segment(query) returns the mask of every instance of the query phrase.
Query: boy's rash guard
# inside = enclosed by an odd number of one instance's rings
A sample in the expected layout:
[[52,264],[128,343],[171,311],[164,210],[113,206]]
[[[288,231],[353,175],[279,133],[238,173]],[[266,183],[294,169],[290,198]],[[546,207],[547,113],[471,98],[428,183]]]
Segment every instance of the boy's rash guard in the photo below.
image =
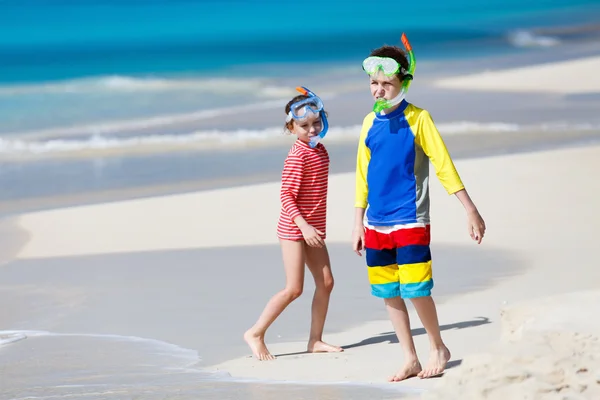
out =
[[388,114],[376,114],[371,112],[364,118],[357,151],[355,207],[366,208],[365,223],[374,226],[390,226],[415,223],[429,224],[430,220],[429,183],[429,160],[433,164],[438,178],[448,193],[452,194],[465,188],[444,143],[428,111],[417,107],[404,100],[397,109]]

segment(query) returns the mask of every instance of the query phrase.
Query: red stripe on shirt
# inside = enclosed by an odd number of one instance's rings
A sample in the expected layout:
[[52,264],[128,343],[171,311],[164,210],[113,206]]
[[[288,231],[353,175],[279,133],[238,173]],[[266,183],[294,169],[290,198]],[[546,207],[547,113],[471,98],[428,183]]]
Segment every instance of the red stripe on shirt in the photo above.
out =
[[294,222],[295,218],[300,215],[313,227],[324,233],[321,237],[326,238],[326,214],[329,166],[329,155],[322,143],[313,148],[298,139],[291,148],[285,161],[282,176],[280,196],[282,206],[277,228],[278,238],[297,240],[303,238],[301,231]]

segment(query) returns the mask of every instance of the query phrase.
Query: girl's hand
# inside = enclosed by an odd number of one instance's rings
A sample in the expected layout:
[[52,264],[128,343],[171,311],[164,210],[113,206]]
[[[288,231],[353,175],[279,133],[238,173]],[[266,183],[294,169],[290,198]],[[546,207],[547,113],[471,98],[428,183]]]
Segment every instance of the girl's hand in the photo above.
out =
[[318,230],[312,226],[308,224],[300,228],[305,241],[309,246],[314,247],[323,247],[324,241],[320,235],[324,235],[324,233]]
[[484,221],[478,211],[472,211],[467,214],[468,222],[467,226],[470,237],[479,244],[480,244],[485,234],[486,227]]

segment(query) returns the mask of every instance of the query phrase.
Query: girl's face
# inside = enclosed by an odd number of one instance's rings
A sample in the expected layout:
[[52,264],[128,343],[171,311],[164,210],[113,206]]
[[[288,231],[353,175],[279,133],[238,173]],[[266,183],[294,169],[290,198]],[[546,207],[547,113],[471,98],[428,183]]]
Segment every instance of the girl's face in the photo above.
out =
[[312,137],[317,136],[322,130],[322,123],[321,118],[319,114],[308,113],[307,117],[301,120],[294,120],[291,122],[292,126],[291,125],[290,131],[298,137],[302,141],[308,143]]

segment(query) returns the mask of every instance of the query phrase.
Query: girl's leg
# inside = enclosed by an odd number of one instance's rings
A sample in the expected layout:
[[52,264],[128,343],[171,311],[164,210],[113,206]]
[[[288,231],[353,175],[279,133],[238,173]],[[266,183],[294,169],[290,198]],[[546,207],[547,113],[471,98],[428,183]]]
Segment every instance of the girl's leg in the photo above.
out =
[[334,281],[330,265],[330,260],[326,244],[322,247],[311,247],[305,244],[306,263],[314,279],[315,285],[315,291],[312,304],[312,316],[311,327],[308,346],[307,348],[308,352],[339,352],[343,351],[341,347],[330,345],[322,341],[322,336],[330,299],[330,295],[333,289]]
[[281,247],[286,278],[286,284],[285,288],[276,294],[270,299],[255,325],[244,333],[244,338],[250,347],[256,359],[261,360],[271,360],[275,358],[268,350],[264,341],[264,337],[267,329],[291,302],[299,297],[302,293],[303,288],[305,259],[304,254],[304,242],[300,241],[280,240]]

